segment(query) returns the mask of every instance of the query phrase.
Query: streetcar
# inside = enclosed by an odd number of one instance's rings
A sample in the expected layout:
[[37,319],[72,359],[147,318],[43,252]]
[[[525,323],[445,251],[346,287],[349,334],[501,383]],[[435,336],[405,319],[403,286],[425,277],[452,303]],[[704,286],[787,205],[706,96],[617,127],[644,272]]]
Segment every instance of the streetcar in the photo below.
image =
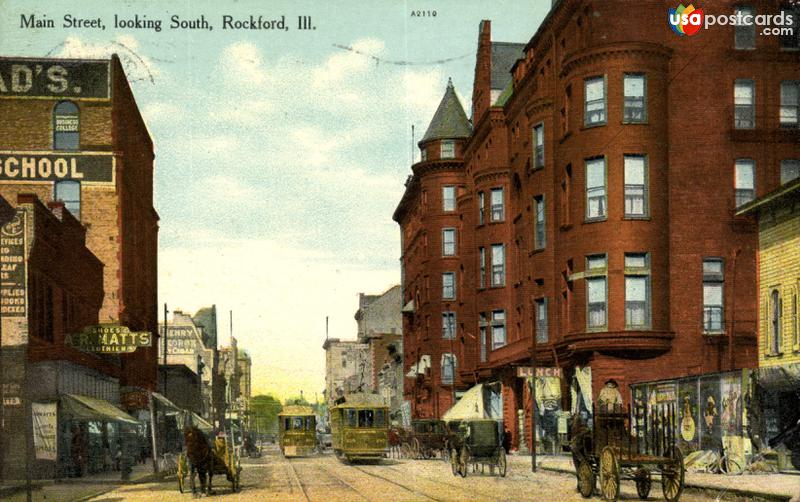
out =
[[279,444],[281,451],[285,457],[303,456],[313,454],[316,448],[316,421],[313,408],[309,406],[291,405],[285,407],[278,415],[279,427]]
[[383,399],[379,394],[357,393],[347,395],[337,400],[335,405],[330,410],[330,418],[332,434],[332,445],[337,458],[348,461],[361,460],[378,460],[383,457],[388,450],[388,408],[384,403]]

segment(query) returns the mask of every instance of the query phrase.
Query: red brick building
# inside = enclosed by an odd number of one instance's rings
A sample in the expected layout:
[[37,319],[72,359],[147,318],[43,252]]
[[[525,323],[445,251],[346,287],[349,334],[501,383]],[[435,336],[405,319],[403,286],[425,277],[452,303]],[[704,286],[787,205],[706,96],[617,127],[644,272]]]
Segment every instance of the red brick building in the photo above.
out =
[[108,60],[83,60],[27,58],[0,58],[0,114],[4,118],[0,128],[0,195],[13,203],[19,193],[32,193],[45,202],[59,200],[86,229],[86,245],[103,263],[103,301],[99,316],[100,323],[117,322],[135,331],[147,331],[154,334],[153,347],[138,349],[135,353],[118,356],[123,399],[131,409],[146,407],[143,390],[156,390],[157,282],[157,246],[158,216],[153,206],[153,144],[118,58],[115,54]]
[[[756,228],[751,220],[733,215],[737,206],[774,189],[780,182],[781,160],[799,158],[797,37],[762,36],[755,26],[714,26],[690,38],[674,33],[667,22],[669,5],[658,0],[638,2],[634,8],[620,1],[564,0],[556,4],[511,67],[511,77],[501,93],[494,92],[495,52],[488,21],[481,22],[473,94],[472,133],[457,140],[456,158],[448,162],[425,156],[417,163],[395,216],[403,234],[404,303],[414,300],[414,312],[406,315],[406,365],[415,364],[421,354],[443,352],[449,343],[431,329],[443,309],[437,284],[448,265],[436,245],[445,224],[458,228],[457,301],[458,389],[477,383],[501,382],[504,418],[518,444],[521,431],[530,425],[529,397],[518,367],[530,366],[532,335],[537,332],[537,365],[562,368],[561,390],[552,394],[557,411],[588,411],[608,379],[618,382],[624,403],[629,401],[632,383],[756,365]],[[451,183],[458,187],[457,212],[442,212],[442,187]],[[705,14],[732,14],[749,6],[718,1]],[[438,407],[424,407],[406,390],[407,398],[417,402],[416,413],[440,415],[449,401],[439,400]],[[779,14],[773,2],[752,2],[755,13]],[[502,217],[495,219],[492,193],[502,192]],[[503,252],[493,267],[493,251]]]

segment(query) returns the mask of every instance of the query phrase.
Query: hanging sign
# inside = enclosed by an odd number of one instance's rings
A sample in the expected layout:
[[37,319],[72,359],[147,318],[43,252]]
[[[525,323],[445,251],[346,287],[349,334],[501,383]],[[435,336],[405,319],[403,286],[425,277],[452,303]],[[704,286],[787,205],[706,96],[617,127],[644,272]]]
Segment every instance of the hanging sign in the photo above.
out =
[[108,353],[132,353],[139,347],[152,347],[152,334],[148,332],[132,332],[127,327],[116,324],[103,324],[87,327],[81,333],[65,335],[65,345],[89,352]]

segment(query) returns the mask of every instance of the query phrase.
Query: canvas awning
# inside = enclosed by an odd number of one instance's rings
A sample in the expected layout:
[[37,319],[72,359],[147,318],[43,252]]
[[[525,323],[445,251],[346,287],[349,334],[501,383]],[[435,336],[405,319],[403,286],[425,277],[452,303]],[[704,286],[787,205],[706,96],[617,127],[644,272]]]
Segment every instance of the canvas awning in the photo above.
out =
[[158,401],[158,406],[165,409],[158,411],[162,411],[166,415],[176,415],[180,414],[184,411],[164,396],[157,392],[153,392],[152,395],[154,399]]
[[481,419],[486,418],[483,403],[483,384],[478,384],[467,391],[458,402],[453,405],[441,418],[446,421],[458,420]]
[[759,385],[780,392],[787,392],[795,390],[800,386],[800,364],[796,363],[761,367],[757,369],[758,381]]
[[415,308],[414,301],[412,298],[401,310],[401,312],[406,313],[413,313]]
[[190,411],[190,417],[192,425],[196,426],[202,431],[206,433],[211,433],[213,430],[213,426],[208,422],[201,417],[194,413]]
[[423,355],[418,362],[412,365],[409,371],[406,375],[407,377],[412,378],[416,377],[418,373],[419,374],[424,374],[426,369],[431,367],[431,359],[430,355]]
[[94,421],[121,422],[133,424],[141,423],[125,412],[107,401],[101,399],[80,395],[66,394],[61,397],[62,412],[66,416],[75,420]]

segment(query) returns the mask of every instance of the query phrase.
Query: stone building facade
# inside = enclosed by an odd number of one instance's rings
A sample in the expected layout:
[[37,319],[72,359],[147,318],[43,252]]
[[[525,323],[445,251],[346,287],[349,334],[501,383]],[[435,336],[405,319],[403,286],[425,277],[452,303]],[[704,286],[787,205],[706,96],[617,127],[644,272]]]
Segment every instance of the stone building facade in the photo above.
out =
[[326,402],[330,408],[336,399],[348,393],[366,391],[371,388],[371,362],[369,345],[355,340],[341,340],[337,338],[327,338],[322,347],[326,351],[325,396]]
[[[617,383],[627,404],[632,383],[755,366],[757,359],[756,227],[750,219],[736,215],[736,208],[780,185],[780,163],[800,157],[796,108],[798,55],[796,39],[756,35],[754,27],[715,26],[692,38],[679,36],[669,28],[664,2],[644,1],[632,9],[618,1],[563,0],[557,3],[527,44],[511,46],[518,52],[503,91],[495,93],[495,73],[506,59],[497,56],[488,21],[480,23],[471,119],[467,133],[440,137],[434,145],[421,141],[422,159],[415,166],[394,218],[401,225],[404,278],[404,327],[406,366],[418,386],[405,388],[418,416],[440,416],[450,402],[434,356],[429,369],[419,367],[420,355],[444,353],[449,342],[438,334],[445,311],[456,311],[457,391],[478,382],[501,382],[503,415],[517,445],[530,419],[525,369],[530,363],[535,332],[537,366],[563,369],[558,413],[590,411],[592,400],[610,379]],[[442,253],[441,239],[447,227],[457,229],[455,254]],[[740,4],[728,1],[713,5],[716,11],[734,13]],[[455,272],[456,298],[443,298],[451,279],[444,273]],[[778,6],[759,3],[756,10],[778,14]]]

